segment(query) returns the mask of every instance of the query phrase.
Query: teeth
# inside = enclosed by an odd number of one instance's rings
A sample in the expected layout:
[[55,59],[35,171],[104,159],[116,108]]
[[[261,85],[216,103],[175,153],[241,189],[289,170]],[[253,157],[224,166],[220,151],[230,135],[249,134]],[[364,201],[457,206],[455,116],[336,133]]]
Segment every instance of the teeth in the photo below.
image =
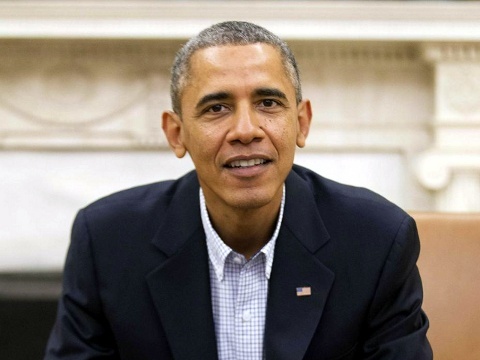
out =
[[267,161],[263,159],[251,159],[249,160],[240,160],[234,161],[229,164],[229,167],[233,167],[231,168],[238,167],[248,167],[265,163]]

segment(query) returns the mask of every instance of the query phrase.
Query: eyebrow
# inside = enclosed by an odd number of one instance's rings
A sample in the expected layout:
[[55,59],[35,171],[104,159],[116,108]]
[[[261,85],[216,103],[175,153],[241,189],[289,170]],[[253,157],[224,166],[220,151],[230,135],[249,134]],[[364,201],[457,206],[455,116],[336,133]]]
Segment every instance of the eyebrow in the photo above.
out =
[[214,93],[208,94],[202,97],[197,103],[195,107],[197,109],[201,108],[201,107],[210,102],[215,101],[225,100],[230,98],[232,97],[230,93],[226,92],[218,92]]
[[[207,94],[200,99],[197,103],[195,107],[197,110],[210,102],[215,101],[219,101],[229,99],[233,97],[231,93],[223,91]],[[254,91],[254,96],[259,96],[274,97],[282,99],[288,99],[285,93],[275,88],[259,88]]]
[[254,93],[257,96],[261,96],[274,97],[284,99],[286,100],[287,98],[286,94],[283,92],[275,88],[258,88],[260,89],[256,89]]

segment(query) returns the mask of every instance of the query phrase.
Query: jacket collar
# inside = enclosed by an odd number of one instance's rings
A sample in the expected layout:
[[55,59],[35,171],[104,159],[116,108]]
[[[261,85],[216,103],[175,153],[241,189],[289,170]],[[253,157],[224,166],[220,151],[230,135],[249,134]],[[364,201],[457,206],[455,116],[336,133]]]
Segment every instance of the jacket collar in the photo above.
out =
[[[330,239],[328,233],[318,212],[318,208],[311,190],[305,181],[292,171],[286,181],[287,195],[283,225],[276,245],[274,261],[269,287],[265,335],[265,351],[267,359],[300,359],[304,357],[311,340],[321,318],[324,306],[334,279],[334,274],[313,255]],[[297,296],[296,288],[309,288],[312,293],[308,296]]]
[[152,243],[169,257],[173,255],[186,244],[187,240],[191,239],[192,235],[202,227],[200,215],[199,192],[199,184],[196,173],[197,172],[193,171],[187,174],[174,183],[170,192],[171,196],[170,204],[162,222],[157,231]]
[[195,172],[191,172],[174,183],[175,188],[172,192],[172,196],[167,213],[152,242],[159,249],[169,257],[146,277],[151,295],[165,332],[174,358],[180,360],[195,359],[216,360],[217,356],[216,342],[211,303],[208,256],[205,241],[205,236],[200,218],[199,191],[199,184]]
[[[313,256],[328,241],[329,237],[318,211],[312,191],[306,181],[292,170],[286,181],[286,202],[283,222],[275,249],[274,261],[270,280],[265,333],[265,350],[267,359],[294,358],[302,358],[306,351],[321,317],[324,306],[334,279],[334,274]],[[175,359],[217,359],[216,341],[211,304],[208,258],[204,232],[201,224],[198,191],[200,186],[193,171],[179,181],[164,221],[152,243],[168,256],[167,260],[146,277],[153,300],[165,331]],[[311,296],[297,297],[296,287],[311,287]]]

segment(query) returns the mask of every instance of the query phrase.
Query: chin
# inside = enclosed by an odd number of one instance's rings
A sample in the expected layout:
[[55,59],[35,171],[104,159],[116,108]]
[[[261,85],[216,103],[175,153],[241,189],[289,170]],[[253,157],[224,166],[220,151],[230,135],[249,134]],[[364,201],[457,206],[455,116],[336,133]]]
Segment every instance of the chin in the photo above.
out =
[[230,206],[237,208],[245,210],[252,209],[257,209],[267,205],[273,201],[275,197],[274,194],[268,194],[268,191],[264,189],[259,189],[257,190],[250,190],[238,191],[235,196],[229,199]]

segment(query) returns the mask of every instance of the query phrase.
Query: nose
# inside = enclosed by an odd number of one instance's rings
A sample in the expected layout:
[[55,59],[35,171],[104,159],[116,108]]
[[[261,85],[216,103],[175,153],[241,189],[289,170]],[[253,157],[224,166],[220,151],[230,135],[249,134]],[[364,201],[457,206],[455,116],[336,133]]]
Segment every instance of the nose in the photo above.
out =
[[257,115],[254,110],[249,107],[245,106],[246,107],[239,107],[232,118],[232,123],[229,131],[227,135],[227,141],[231,143],[236,143],[248,144],[254,141],[259,141],[265,136],[258,113]]

